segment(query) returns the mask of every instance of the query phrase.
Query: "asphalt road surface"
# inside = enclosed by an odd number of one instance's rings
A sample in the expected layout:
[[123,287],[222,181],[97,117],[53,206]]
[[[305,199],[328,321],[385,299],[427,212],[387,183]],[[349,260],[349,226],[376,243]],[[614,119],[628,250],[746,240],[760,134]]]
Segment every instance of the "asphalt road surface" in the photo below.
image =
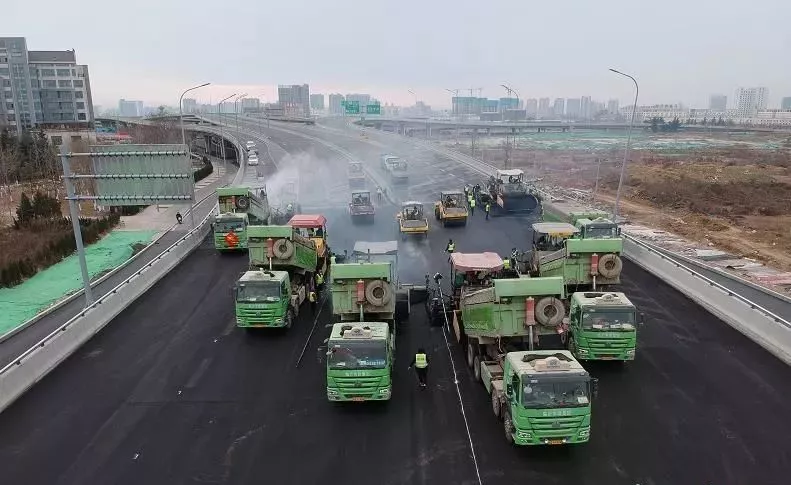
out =
[[[81,312],[85,307],[85,297],[81,296],[60,307],[29,326],[2,341],[0,345],[0,368],[11,362],[63,324]],[[108,292],[154,259],[164,250],[186,234],[191,229],[190,220],[185,211],[183,225],[176,226],[165,234],[153,245],[144,251],[132,262],[102,282],[92,288],[95,299]],[[197,206],[195,216],[196,224],[216,206],[216,199],[207,199]],[[212,184],[199,190],[196,194],[196,201],[201,199],[215,190],[223,181],[218,180]],[[231,180],[238,169],[229,162],[228,166],[231,171],[226,179]]]
[[[476,465],[484,484],[786,484],[791,460],[784,437],[789,431],[791,373],[787,366],[653,276],[628,263],[624,267],[623,289],[648,317],[640,329],[637,360],[626,365],[585,364],[600,384],[594,405],[591,442],[577,447],[515,448],[507,444],[481,384],[475,383],[459,348],[451,342],[450,354],[441,327],[428,327],[422,308],[414,308],[410,321],[399,329],[393,399],[384,405],[335,405],[327,402],[319,348],[329,333],[329,305],[322,305],[312,336],[314,317],[306,310],[289,332],[244,332],[234,326],[231,286],[246,266],[246,256],[218,255],[207,238],[203,246],[27,394],[0,416],[0,465],[7,483],[56,484],[318,483],[383,484],[419,483],[478,484]],[[449,237],[457,239],[459,251],[493,250],[504,254],[529,236],[529,218],[503,218],[485,221],[479,212],[464,229],[433,227],[429,240],[399,242],[399,272],[402,281],[423,282],[423,274],[447,270],[447,255],[442,252]],[[343,207],[328,210],[330,246],[338,252],[359,240],[386,240],[395,238],[394,206],[381,206],[374,225],[352,225]],[[431,361],[430,388],[422,392],[406,368],[417,346],[427,347]],[[325,145],[315,142],[311,145],[337,187],[346,173],[334,170],[345,163]],[[272,142],[294,154],[307,145],[298,135],[271,129]],[[300,366],[296,362],[306,341],[309,348]],[[469,427],[468,436],[459,393]]]

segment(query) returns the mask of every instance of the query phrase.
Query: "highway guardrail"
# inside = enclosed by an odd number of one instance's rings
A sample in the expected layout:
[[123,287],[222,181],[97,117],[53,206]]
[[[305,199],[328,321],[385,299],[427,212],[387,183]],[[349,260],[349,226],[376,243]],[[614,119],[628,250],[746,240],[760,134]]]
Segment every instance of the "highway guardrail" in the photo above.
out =
[[147,264],[41,340],[35,345],[0,370],[0,411],[5,409],[103,328],[118,315],[196,249],[210,232],[213,210],[194,228]]
[[[624,241],[624,253],[626,257],[647,271],[666,282],[707,310],[791,366],[791,322],[723,286],[639,240],[627,235]],[[690,326],[695,322],[688,322]]]
[[[214,211],[210,211],[208,215],[196,226],[140,269],[38,342],[0,370],[0,412],[6,408],[50,372],[132,303],[197,248],[210,231]],[[232,183],[236,184],[241,183],[246,168],[241,143],[233,137],[228,137],[236,145],[239,169]]]
[[[625,235],[624,256],[688,296],[705,309],[748,337],[791,366],[791,323],[782,317],[703,275],[678,260],[684,257],[663,248],[656,248],[631,236]],[[497,168],[478,159],[454,150],[432,144],[428,141],[411,139],[394,133],[380,132],[389,135],[409,139],[415,144],[424,146],[436,152],[441,152],[447,156],[481,173],[493,173]],[[788,302],[782,295],[721,270],[720,274],[736,282],[750,286],[779,301]],[[543,190],[539,190],[545,199],[551,201],[551,194]]]

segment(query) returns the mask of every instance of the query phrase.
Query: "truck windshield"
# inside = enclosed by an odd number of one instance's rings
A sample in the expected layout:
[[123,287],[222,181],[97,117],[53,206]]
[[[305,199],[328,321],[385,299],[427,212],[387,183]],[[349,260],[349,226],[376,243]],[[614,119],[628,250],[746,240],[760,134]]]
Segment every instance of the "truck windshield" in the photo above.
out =
[[216,222],[215,227],[215,231],[224,233],[232,231],[237,232],[243,231],[245,227],[243,218],[239,220],[227,221],[222,221]]
[[382,369],[386,367],[387,363],[387,354],[386,343],[383,341],[361,341],[331,340],[328,347],[331,354],[328,357],[328,365],[330,369]]
[[239,284],[236,291],[236,302],[277,302],[280,298],[280,292],[281,284],[277,281],[262,281],[260,282],[247,282]]
[[523,376],[523,388],[522,403],[525,408],[534,409],[576,407],[584,407],[590,405],[589,378],[547,378],[539,379]]
[[621,311],[612,310],[610,311],[600,311],[592,312],[583,310],[582,325],[584,329],[593,330],[634,330],[635,314],[633,310]]
[[606,239],[611,238],[618,238],[617,229],[615,225],[610,226],[588,226],[585,231],[585,237],[588,238]]

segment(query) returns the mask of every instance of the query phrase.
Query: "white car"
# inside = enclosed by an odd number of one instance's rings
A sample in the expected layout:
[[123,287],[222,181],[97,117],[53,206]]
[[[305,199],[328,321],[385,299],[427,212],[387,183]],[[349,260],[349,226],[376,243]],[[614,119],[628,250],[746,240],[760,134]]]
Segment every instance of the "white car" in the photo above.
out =
[[255,166],[259,164],[259,161],[257,156],[250,156],[252,157],[248,157],[248,165]]
[[246,143],[246,147],[247,147],[249,151],[249,149],[256,146],[255,142],[251,141],[247,141]]
[[257,156],[258,154],[257,149],[253,148],[250,148],[248,152],[248,156]]

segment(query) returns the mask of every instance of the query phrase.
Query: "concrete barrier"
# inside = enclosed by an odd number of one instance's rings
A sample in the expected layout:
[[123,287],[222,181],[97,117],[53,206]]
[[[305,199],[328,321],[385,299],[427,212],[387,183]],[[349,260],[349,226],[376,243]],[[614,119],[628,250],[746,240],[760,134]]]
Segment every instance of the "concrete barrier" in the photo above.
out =
[[791,323],[704,276],[689,267],[634,239],[628,238],[624,240],[624,255],[639,266],[666,282],[707,310],[743,334],[786,363],[791,365]]
[[0,370],[0,411],[4,410],[112,320],[198,247],[210,231],[213,211],[203,219],[199,225],[161,253],[153,260],[100,298],[90,306],[55,330],[12,362]]
[[[215,210],[211,212],[193,229],[128,278],[99,298],[92,304],[66,322],[0,370],[0,413],[73,353],[138,298],[196,249],[210,232]],[[242,181],[246,167],[246,161],[239,141],[229,135],[229,139],[237,146],[239,170],[232,183],[238,184]]]

